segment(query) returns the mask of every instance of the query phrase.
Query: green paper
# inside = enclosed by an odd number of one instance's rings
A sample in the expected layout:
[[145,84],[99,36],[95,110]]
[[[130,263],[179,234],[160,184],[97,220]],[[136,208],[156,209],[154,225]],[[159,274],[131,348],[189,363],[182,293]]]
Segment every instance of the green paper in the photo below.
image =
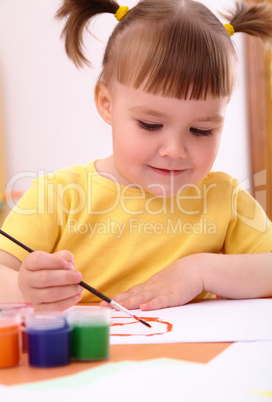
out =
[[199,367],[197,366],[204,366],[201,364],[178,360],[165,358],[160,359],[155,359],[144,361],[126,361],[115,363],[107,363],[95,368],[88,369],[78,373],[71,375],[49,380],[13,386],[12,388],[33,391],[54,390],[88,386],[101,378],[107,378],[108,375],[115,374],[124,370],[132,365],[142,365],[146,367],[149,366],[151,372],[153,367],[159,364],[168,366],[169,365],[176,365],[177,369],[182,365]]

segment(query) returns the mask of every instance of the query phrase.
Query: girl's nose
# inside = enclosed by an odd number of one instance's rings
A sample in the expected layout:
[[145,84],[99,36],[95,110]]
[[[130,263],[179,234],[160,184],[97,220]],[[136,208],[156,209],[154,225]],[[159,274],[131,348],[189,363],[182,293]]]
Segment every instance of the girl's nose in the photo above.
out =
[[171,157],[169,158],[175,159],[182,158],[182,159],[186,158],[187,154],[187,149],[183,139],[179,138],[170,138],[162,144],[159,150],[159,155],[162,157]]

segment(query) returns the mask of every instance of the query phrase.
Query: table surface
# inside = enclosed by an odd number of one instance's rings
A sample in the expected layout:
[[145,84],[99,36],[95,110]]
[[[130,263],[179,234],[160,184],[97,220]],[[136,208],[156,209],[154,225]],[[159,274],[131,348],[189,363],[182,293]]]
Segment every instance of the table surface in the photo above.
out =
[[[232,342],[211,342],[207,343],[178,343],[148,344],[110,345],[110,355],[108,360],[96,362],[72,362],[68,365],[55,368],[35,368],[28,365],[28,353],[22,353],[21,365],[14,367],[0,369],[0,384],[5,385],[15,385],[52,379],[73,374],[85,370],[93,368],[110,363],[122,362],[126,360],[133,361],[140,361],[159,358],[168,358],[177,359],[200,363],[207,363],[230,346]],[[91,303],[79,303],[79,305],[95,305]]]
[[170,343],[166,344],[158,344],[110,345],[110,356],[107,361],[97,362],[73,362],[66,366],[54,368],[36,368],[29,366],[27,353],[22,353],[22,361],[19,366],[10,368],[0,369],[0,384],[7,385],[13,385],[46,380],[69,375],[105,364],[127,360],[134,361],[140,361],[158,358],[170,358],[184,360],[193,362],[204,363],[208,362],[232,344],[230,343]]

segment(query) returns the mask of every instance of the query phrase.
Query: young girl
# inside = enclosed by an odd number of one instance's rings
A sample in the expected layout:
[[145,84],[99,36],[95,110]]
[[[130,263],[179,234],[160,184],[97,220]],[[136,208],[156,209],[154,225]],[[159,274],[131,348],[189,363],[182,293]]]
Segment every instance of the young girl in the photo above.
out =
[[103,68],[95,89],[96,106],[101,117],[112,126],[113,156],[84,165],[68,168],[35,180],[32,187],[22,198],[6,220],[2,229],[36,251],[30,254],[5,238],[0,237],[1,285],[1,302],[22,301],[32,302],[37,309],[66,309],[81,300],[86,302],[99,300],[77,285],[82,280],[129,308],[156,309],[184,304],[197,297],[255,298],[272,296],[272,225],[261,208],[253,198],[239,187],[237,181],[227,174],[211,171],[220,143],[226,109],[235,83],[236,55],[230,35],[239,31],[267,39],[272,38],[272,6],[266,3],[254,5],[237,4],[225,27],[203,4],[190,0],[142,0],[133,8],[121,7],[113,0],[93,1],[65,0],[58,14],[59,18],[67,17],[64,32],[68,56],[79,66],[88,61],[82,51],[84,31],[93,17],[102,13],[112,13],[119,20],[108,42],[103,61]]

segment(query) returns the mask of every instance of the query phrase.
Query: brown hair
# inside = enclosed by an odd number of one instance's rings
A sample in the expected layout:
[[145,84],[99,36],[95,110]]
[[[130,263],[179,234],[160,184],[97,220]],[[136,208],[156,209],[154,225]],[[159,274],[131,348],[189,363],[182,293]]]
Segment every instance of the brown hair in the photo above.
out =
[[[235,80],[235,73],[236,53],[232,42],[227,31],[219,20],[207,7],[200,3],[192,0],[141,0],[117,25],[109,39],[104,55],[103,66],[100,79],[107,82],[113,78],[126,85],[131,85],[136,88],[142,87],[146,92],[183,99],[205,99],[208,93],[215,97],[230,96],[232,92]],[[115,14],[119,7],[118,3],[113,0],[65,0],[57,14],[59,18],[68,17],[63,31],[65,39],[67,53],[77,66],[81,66],[88,61],[82,53],[83,32],[89,20],[101,13],[110,13]],[[234,10],[227,13],[227,18],[234,28],[235,32],[242,32],[268,39],[272,38],[272,6],[266,2],[255,5],[237,3]]]

